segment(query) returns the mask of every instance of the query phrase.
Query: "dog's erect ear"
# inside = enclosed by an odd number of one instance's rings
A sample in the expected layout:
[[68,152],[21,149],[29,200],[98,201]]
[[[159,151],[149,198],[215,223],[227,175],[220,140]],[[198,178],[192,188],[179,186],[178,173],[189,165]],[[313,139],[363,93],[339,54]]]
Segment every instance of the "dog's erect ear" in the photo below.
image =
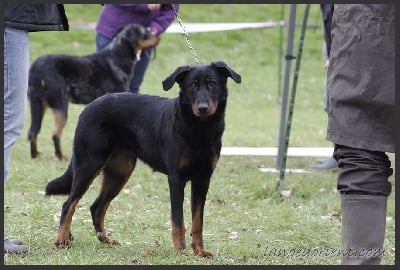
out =
[[179,67],[169,76],[162,82],[164,91],[169,91],[167,90],[171,89],[175,82],[179,82],[182,77],[186,72],[190,70],[190,66],[183,66]]
[[216,61],[218,62],[212,62],[211,65],[215,66],[221,74],[227,77],[231,77],[236,83],[241,83],[241,76],[238,74],[225,63],[221,61]]

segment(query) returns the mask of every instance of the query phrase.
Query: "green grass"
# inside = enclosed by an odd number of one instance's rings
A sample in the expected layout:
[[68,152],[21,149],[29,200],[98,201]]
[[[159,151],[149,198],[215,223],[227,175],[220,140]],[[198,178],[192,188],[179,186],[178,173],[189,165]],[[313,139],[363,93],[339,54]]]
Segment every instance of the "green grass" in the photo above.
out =
[[[25,138],[31,121],[28,108],[23,135],[14,146],[9,178],[5,186],[4,222],[6,234],[22,238],[32,250],[26,257],[4,255],[4,264],[43,265],[99,265],[196,264],[239,265],[311,264],[328,265],[339,263],[339,256],[284,256],[277,251],[289,251],[298,248],[317,252],[340,247],[340,220],[325,218],[341,211],[339,197],[335,189],[337,174],[329,172],[316,172],[309,174],[286,174],[285,187],[294,190],[290,198],[282,199],[275,190],[278,174],[259,172],[260,167],[275,167],[275,157],[221,157],[211,183],[205,210],[204,242],[206,248],[214,254],[214,259],[196,258],[191,253],[183,255],[173,252],[171,239],[169,195],[166,177],[139,163],[129,182],[111,205],[106,216],[105,226],[111,233],[111,237],[120,241],[122,246],[109,246],[102,244],[96,239],[88,210],[98,193],[100,179],[96,180],[80,202],[75,213],[71,229],[75,237],[72,248],[67,250],[52,250],[58,226],[57,218],[66,196],[42,197],[47,182],[63,173],[69,162],[56,160],[51,139],[54,121],[50,111],[46,115],[37,142],[42,155],[33,161],[29,155],[29,144]],[[228,81],[229,97],[226,118],[226,129],[223,139],[224,146],[277,146],[280,111],[278,85],[279,28],[192,34],[188,36],[202,62],[224,60],[242,76],[242,85]],[[322,30],[309,28],[306,33],[290,142],[290,146],[308,146],[329,147],[332,143],[325,141],[327,118],[323,110],[324,80],[322,53]],[[168,92],[162,91],[161,81],[174,71],[177,66],[193,63],[190,52],[180,34],[164,34],[157,50],[157,54],[146,74],[141,92],[172,97],[178,95],[176,86]],[[280,21],[280,5],[188,5],[181,6],[180,17],[185,22],[247,22],[268,20]],[[40,32],[31,34],[31,62],[42,54],[55,53],[82,55],[94,52],[94,31],[72,29],[68,32]],[[66,5],[70,22],[95,22],[101,5]],[[77,119],[84,106],[70,105],[69,118],[62,137],[62,146],[66,155],[71,156],[72,140]],[[384,264],[394,264],[394,254],[390,251],[395,245],[395,221],[389,219],[386,230]],[[288,158],[287,167],[307,169],[315,162],[315,158]],[[190,190],[188,186],[185,197],[185,222],[187,230],[187,245],[191,240],[189,233],[191,224],[189,206]],[[318,5],[311,5],[309,24],[321,23]],[[395,193],[389,197],[387,216],[395,216]],[[297,21],[302,21],[303,5],[299,5]],[[296,54],[299,29],[297,27],[294,48]],[[391,179],[394,188],[394,175]]]

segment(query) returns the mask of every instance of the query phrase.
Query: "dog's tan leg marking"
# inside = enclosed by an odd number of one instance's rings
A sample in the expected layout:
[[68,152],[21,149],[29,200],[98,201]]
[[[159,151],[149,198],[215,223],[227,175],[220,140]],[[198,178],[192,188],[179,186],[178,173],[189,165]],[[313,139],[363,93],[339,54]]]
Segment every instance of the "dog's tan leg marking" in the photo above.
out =
[[65,126],[66,122],[66,118],[64,114],[59,110],[53,110],[54,115],[55,119],[55,128],[53,134],[53,139],[55,151],[55,155],[61,160],[68,160],[68,158],[63,155],[61,148],[60,141],[63,129]]
[[186,253],[186,243],[185,234],[186,230],[185,229],[184,224],[182,221],[182,226],[180,226],[176,224],[171,220],[172,224],[172,235],[173,245],[175,250],[180,253]]
[[107,208],[108,209],[110,202],[108,202],[104,207],[104,208],[100,217],[100,224],[101,230],[96,232],[96,235],[99,241],[106,244],[118,245],[120,244],[117,240],[113,240],[108,238],[107,235],[104,225],[104,219]]
[[60,226],[58,231],[58,235],[53,245],[57,248],[69,248],[72,244],[73,237],[72,236],[70,228],[72,220],[72,217],[75,211],[75,208],[79,201],[79,199],[75,199],[71,204],[65,217],[63,222]]
[[40,154],[40,153],[37,149],[37,138],[35,135],[35,137],[31,139],[30,143],[31,147],[31,157],[34,158],[38,157]]
[[[39,157],[41,153],[38,151],[37,146],[37,133],[35,136],[31,138],[30,144],[31,148],[31,157],[34,158]],[[42,101],[42,113],[40,121],[41,122],[48,106],[47,102],[46,101]]]
[[193,205],[193,199],[192,202],[192,229],[191,233],[192,239],[192,244],[191,244],[194,255],[203,257],[212,258],[213,256],[210,252],[206,251],[203,246],[203,229],[202,206],[198,204],[197,205]]
[[[111,201],[120,191],[129,179],[131,174],[134,169],[136,162],[132,162],[132,161],[127,155],[121,154],[110,159],[104,169],[103,179],[101,188],[100,193],[94,204],[103,202],[104,204],[99,215],[95,214],[94,218],[94,222],[96,231],[96,235],[100,242],[115,245],[120,243],[116,240],[108,239],[104,225],[104,221],[106,213]],[[110,170],[114,171],[111,175],[106,172]]]
[[188,166],[189,166],[190,163],[190,159],[188,157],[182,156],[184,157],[181,157],[179,164],[179,168],[182,169]]

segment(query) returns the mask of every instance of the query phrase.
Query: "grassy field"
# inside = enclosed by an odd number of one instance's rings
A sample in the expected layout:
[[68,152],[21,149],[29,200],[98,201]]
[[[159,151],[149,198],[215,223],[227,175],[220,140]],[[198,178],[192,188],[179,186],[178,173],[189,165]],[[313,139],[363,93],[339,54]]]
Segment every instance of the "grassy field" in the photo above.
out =
[[[275,157],[221,157],[211,183],[205,210],[204,240],[206,248],[214,254],[214,259],[197,258],[190,253],[186,255],[177,254],[172,249],[168,184],[164,176],[139,163],[129,182],[111,205],[106,216],[105,225],[111,236],[121,242],[122,246],[109,246],[100,243],[95,236],[89,209],[98,193],[100,179],[96,180],[80,202],[75,213],[72,228],[75,239],[72,248],[67,250],[52,250],[52,243],[56,236],[59,215],[65,196],[43,197],[45,184],[65,171],[68,162],[56,160],[51,139],[54,121],[50,111],[46,114],[37,144],[42,154],[38,159],[31,160],[26,136],[30,123],[30,114],[28,108],[23,135],[13,148],[9,179],[5,185],[4,227],[8,235],[19,237],[30,246],[31,252],[25,257],[4,255],[5,265],[178,265],[329,265],[338,264],[340,259],[335,252],[340,246],[340,202],[336,187],[337,174],[333,172],[315,172],[304,174],[286,174],[285,187],[293,190],[291,198],[282,198],[275,189],[278,175],[274,173],[262,173],[259,169],[265,167],[275,167]],[[269,147],[277,146],[280,111],[278,84],[279,46],[279,28],[190,34],[190,39],[201,61],[205,63],[222,59],[243,77],[241,85],[228,81],[229,97],[226,115],[226,129],[223,139],[223,146],[246,146]],[[323,110],[325,72],[323,68],[322,47],[323,35],[321,27],[307,29],[299,80],[290,143],[290,147],[329,147],[332,143],[325,141],[327,117]],[[279,21],[281,17],[281,5],[274,4],[228,5],[188,5],[181,5],[180,16],[184,22],[242,22]],[[140,92],[171,97],[177,95],[177,86],[167,92],[162,91],[161,82],[180,65],[192,64],[193,60],[184,40],[179,34],[165,34],[145,78]],[[93,53],[95,49],[94,30],[72,29],[68,32],[40,32],[31,34],[31,62],[41,55],[51,53],[82,55]],[[382,264],[394,265],[395,227],[395,192],[389,197],[387,227]],[[101,5],[65,5],[70,23],[96,22]],[[72,140],[77,118],[84,106],[71,105],[67,124],[62,137],[62,146],[66,155],[71,156]],[[309,166],[315,162],[315,158],[288,158],[287,167],[309,170]],[[187,232],[187,244],[190,244],[190,188],[186,188],[184,209]],[[312,5],[308,22],[314,25],[321,25],[319,5]],[[297,21],[301,23],[304,5],[298,5]],[[297,27],[294,48],[296,53],[300,29]],[[285,49],[286,31],[285,27],[283,45]],[[284,11],[287,18],[288,5]],[[393,191],[395,182],[392,175]]]

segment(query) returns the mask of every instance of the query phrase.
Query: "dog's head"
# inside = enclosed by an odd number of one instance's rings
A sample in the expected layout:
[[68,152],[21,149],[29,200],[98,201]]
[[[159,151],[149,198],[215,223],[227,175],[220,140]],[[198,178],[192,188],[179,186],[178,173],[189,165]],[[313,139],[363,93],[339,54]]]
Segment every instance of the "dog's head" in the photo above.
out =
[[193,114],[197,117],[204,119],[212,115],[217,111],[218,105],[221,102],[226,102],[227,94],[227,89],[226,85],[228,77],[232,78],[236,83],[241,83],[241,76],[223,62],[219,61],[220,62],[213,62],[210,64],[197,64],[189,66],[183,66],[179,67],[169,76],[163,81],[163,90],[170,90],[176,81],[180,88],[180,102],[184,104],[190,104]]
[[128,44],[133,50],[134,54],[135,54],[142,50],[149,47],[157,46],[160,40],[159,37],[152,35],[150,31],[144,27],[138,24],[129,24],[119,30],[116,35],[115,35],[111,44],[115,46],[118,44]]

